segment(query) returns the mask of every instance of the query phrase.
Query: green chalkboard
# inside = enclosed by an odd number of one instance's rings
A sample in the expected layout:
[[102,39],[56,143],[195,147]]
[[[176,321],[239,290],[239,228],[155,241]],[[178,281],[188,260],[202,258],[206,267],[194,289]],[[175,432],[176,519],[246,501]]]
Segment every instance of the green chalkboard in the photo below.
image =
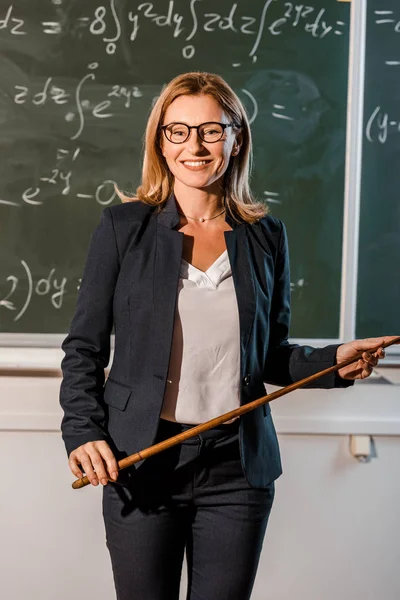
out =
[[399,330],[400,282],[399,270],[400,256],[400,200],[399,196],[400,176],[399,166],[400,152],[400,51],[400,7],[397,0],[368,0],[365,70],[364,134],[363,138],[359,256],[358,264],[357,337],[376,336]]
[[72,317],[88,242],[104,206],[120,202],[112,190],[115,181],[124,189],[134,190],[140,181],[143,133],[149,110],[164,84],[179,73],[201,69],[221,74],[240,96],[249,114],[253,131],[255,155],[252,187],[257,197],[270,204],[271,212],[286,222],[290,241],[292,278],[292,337],[335,338],[339,333],[349,32],[349,4],[316,0],[306,6],[275,0],[262,1],[188,0],[137,2],[132,0],[78,1],[15,0],[11,3],[0,1],[1,92],[0,263],[0,333],[65,333]]

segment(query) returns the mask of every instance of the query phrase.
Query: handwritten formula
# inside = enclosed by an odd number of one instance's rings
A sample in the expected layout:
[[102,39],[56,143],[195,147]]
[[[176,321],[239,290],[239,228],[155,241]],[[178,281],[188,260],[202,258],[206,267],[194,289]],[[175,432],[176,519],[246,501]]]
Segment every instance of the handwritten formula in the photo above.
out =
[[[168,28],[173,38],[183,40],[183,45],[181,51],[184,58],[190,60],[196,54],[196,36],[201,32],[209,33],[230,31],[240,36],[249,36],[250,56],[256,60],[257,50],[264,35],[284,35],[287,28],[298,27],[308,34],[316,38],[322,38],[329,34],[342,35],[345,22],[338,20],[332,22],[329,18],[329,11],[325,8],[319,9],[312,5],[300,4],[270,0],[260,3],[260,12],[256,15],[243,15],[244,2],[233,3],[226,13],[208,12],[212,4],[201,0],[192,0],[188,1],[189,12],[181,13],[177,8],[183,4],[172,0],[162,3],[158,2],[128,3],[136,8],[123,12],[117,9],[117,0],[110,1],[95,8],[94,12],[77,17],[73,26],[75,34],[98,36],[103,41],[106,54],[115,54],[118,45],[123,38],[131,43],[140,42],[141,28],[145,20],[156,28]],[[39,30],[43,35],[53,36],[62,35],[65,25],[63,6],[67,4],[67,0],[53,1],[56,19],[38,22]],[[10,5],[0,23],[0,28],[18,36],[28,35],[28,31],[15,6]],[[269,14],[278,2],[280,16],[269,19]]]
[[[65,277],[59,278],[56,274],[56,269],[52,268],[47,277],[34,281],[31,269],[26,261],[21,260],[21,264],[23,275],[18,276],[13,273],[9,275],[6,279],[10,289],[4,298],[0,298],[0,308],[15,312],[13,319],[14,323],[22,317],[28,309],[34,295],[49,299],[47,300],[46,309],[52,308],[57,310],[61,309],[67,281]],[[26,295],[21,304],[21,306],[17,306],[15,298],[18,294],[20,287],[26,288]]]

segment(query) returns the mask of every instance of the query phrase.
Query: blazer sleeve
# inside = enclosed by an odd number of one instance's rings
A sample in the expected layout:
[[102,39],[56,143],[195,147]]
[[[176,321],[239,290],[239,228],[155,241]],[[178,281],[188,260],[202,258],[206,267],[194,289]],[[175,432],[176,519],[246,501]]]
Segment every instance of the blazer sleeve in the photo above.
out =
[[104,370],[110,359],[110,336],[113,324],[113,298],[120,265],[111,211],[107,206],[102,212],[100,221],[91,238],[84,268],[75,311],[68,334],[62,343],[61,347],[65,354],[61,364],[63,377],[60,388],[59,402],[64,412],[61,424],[62,436],[68,455],[77,447],[90,441],[107,440],[108,436],[104,424],[105,416],[103,390],[105,377]]
[[[286,386],[336,364],[336,352],[340,344],[334,344],[319,348],[306,345],[290,344],[288,340],[290,323],[290,277],[289,254],[287,235],[285,224],[281,222],[281,231],[275,265],[274,287],[270,315],[270,335],[263,380],[267,383],[279,386]],[[348,387],[354,384],[354,380],[344,380],[335,372],[324,376],[304,386],[306,388],[321,388]]]

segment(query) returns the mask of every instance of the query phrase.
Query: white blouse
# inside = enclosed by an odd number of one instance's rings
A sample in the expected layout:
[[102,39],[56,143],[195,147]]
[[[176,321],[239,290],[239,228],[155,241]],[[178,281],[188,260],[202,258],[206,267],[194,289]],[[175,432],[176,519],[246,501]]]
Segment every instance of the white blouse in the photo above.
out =
[[171,355],[161,418],[182,423],[199,424],[216,417],[240,406],[240,340],[239,317],[236,297],[228,254],[226,249],[209,268],[204,272],[182,259],[179,280]]

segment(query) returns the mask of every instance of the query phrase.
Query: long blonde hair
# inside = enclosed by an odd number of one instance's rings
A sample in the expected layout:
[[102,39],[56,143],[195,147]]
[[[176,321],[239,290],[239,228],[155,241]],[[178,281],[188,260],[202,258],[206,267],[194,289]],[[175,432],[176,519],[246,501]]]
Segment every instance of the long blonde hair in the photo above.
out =
[[142,181],[133,197],[115,187],[116,191],[122,202],[141,201],[152,206],[158,206],[160,211],[173,191],[174,180],[162,152],[160,138],[160,128],[167,109],[176,98],[183,95],[209,95],[216,100],[237,128],[241,128],[241,148],[237,155],[231,157],[224,181],[226,210],[234,219],[252,223],[269,213],[269,207],[262,202],[255,200],[250,189],[249,180],[252,164],[252,147],[250,125],[243,104],[229,85],[219,75],[205,72],[188,72],[180,75],[171,80],[162,91],[152,109],[146,126],[142,175]]

